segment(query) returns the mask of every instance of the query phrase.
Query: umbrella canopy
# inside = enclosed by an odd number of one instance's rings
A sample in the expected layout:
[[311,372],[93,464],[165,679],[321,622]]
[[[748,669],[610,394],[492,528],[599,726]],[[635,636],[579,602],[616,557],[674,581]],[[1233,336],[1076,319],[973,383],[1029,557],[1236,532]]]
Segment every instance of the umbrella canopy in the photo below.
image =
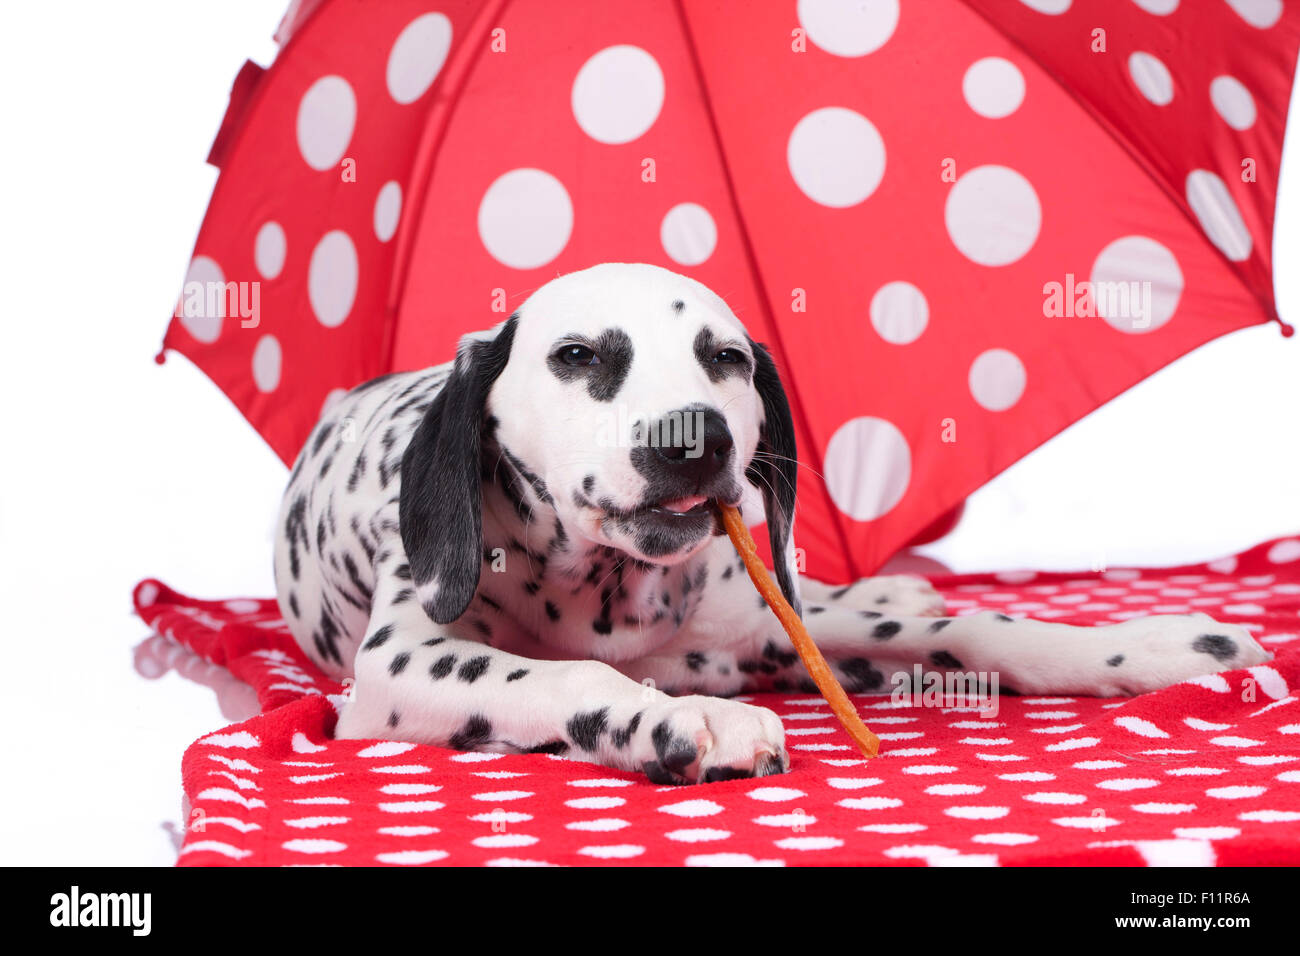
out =
[[835,582],[870,573],[927,524],[1052,435],[1182,354],[1221,334],[1274,318],[1271,240],[1281,146],[1300,32],[1300,10],[1276,0],[941,0],[638,1],[549,3],[542,0],[298,0],[280,28],[281,54],[270,68],[244,67],[210,158],[222,170],[164,346],[187,355],[223,389],[286,463],[294,457],[328,398],[375,375],[448,361],[461,334],[497,324],[548,278],[605,261],[649,261],[688,274],[716,290],[778,360],[795,415],[802,463],[797,538],[811,574]]

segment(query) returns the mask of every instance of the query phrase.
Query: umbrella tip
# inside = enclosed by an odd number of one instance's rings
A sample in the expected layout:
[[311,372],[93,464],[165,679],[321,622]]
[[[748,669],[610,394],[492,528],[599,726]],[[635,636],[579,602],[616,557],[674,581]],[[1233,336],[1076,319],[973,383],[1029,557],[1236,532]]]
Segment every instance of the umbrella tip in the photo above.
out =
[[1295,328],[1291,325],[1278,318],[1276,320],[1280,326],[1281,334],[1286,338],[1292,337],[1295,333]]
[[162,366],[166,360],[166,348],[161,348],[154,358],[155,363]]

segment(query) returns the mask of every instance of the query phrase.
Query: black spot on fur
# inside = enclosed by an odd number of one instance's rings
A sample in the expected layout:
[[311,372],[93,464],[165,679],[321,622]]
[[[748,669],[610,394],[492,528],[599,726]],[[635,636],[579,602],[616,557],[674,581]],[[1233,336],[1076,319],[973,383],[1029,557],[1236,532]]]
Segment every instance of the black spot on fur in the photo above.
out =
[[963,665],[955,656],[948,651],[944,650],[931,652],[930,657],[931,664],[938,668],[961,669]]
[[506,682],[512,682],[525,676],[529,673],[528,669],[519,669],[509,673],[506,678]]
[[463,728],[451,737],[449,743],[453,749],[470,750],[483,746],[491,739],[492,728],[490,723],[483,715],[473,715],[466,723]]
[[639,726],[643,712],[639,712],[633,716],[626,728],[616,729],[612,732],[611,737],[615,747],[620,749],[626,747],[630,740],[633,734],[635,734]]
[[859,616],[869,620],[881,618],[884,615],[880,612],[868,610],[862,610],[858,612]]
[[562,755],[568,752],[569,748],[568,744],[562,740],[557,739],[552,741],[536,745],[527,749],[524,753],[533,754],[543,754]]
[[691,651],[686,654],[685,661],[689,669],[693,671],[699,671],[702,666],[708,661],[705,655],[697,651]]
[[859,693],[876,690],[883,686],[885,679],[884,674],[879,670],[873,667],[868,659],[860,658],[852,658],[842,662],[840,666],[843,672],[850,682],[849,692]]
[[422,646],[427,646],[432,647],[445,642],[446,638],[444,637],[434,637],[426,640],[422,642]]
[[548,599],[544,604],[545,611],[548,617],[552,622],[559,621],[561,613],[557,606]]
[[931,633],[936,633],[944,629],[947,625],[951,623],[951,619],[943,618],[934,621],[929,626],[927,630]]
[[575,714],[567,723],[566,728],[570,737],[578,747],[586,751],[595,751],[600,735],[606,731],[608,724],[608,707],[595,711]]
[[1123,663],[1124,659],[1124,655],[1120,654],[1107,659],[1107,666],[1116,667]]
[[462,664],[457,673],[457,679],[471,684],[481,677],[487,671],[490,664],[490,658],[485,655],[469,658]]
[[399,714],[395,710],[390,713],[387,722],[387,726],[390,728],[396,728],[400,720]]
[[667,721],[662,721],[652,729],[651,738],[660,763],[671,772],[680,775],[697,757],[696,747],[684,738],[674,734]]
[[394,624],[386,624],[375,631],[367,641],[363,644],[363,650],[371,650],[379,647],[389,640],[394,630]]
[[567,365],[554,353],[548,359],[548,367],[555,376],[562,381],[585,381],[588,393],[593,399],[603,402],[611,401],[617,394],[629,372],[634,352],[631,339],[622,329],[615,327],[603,331],[586,345],[600,358],[596,365],[576,366]]
[[1237,644],[1226,636],[1209,634],[1196,637],[1191,646],[1193,650],[1211,655],[1218,661],[1226,661],[1237,655]]
[[1011,622],[1015,620],[1013,617],[1004,614],[998,613],[994,615],[996,620],[1003,622]]
[[448,676],[451,672],[456,664],[457,658],[455,654],[447,654],[436,661],[431,666],[429,672],[431,677],[436,680],[442,679]]
[[877,639],[886,640],[892,638],[900,632],[902,628],[902,624],[897,621],[884,621],[877,625],[872,632],[872,637]]
[[390,664],[389,669],[390,675],[395,676],[399,675],[406,667],[410,659],[410,654],[405,651],[394,656]]

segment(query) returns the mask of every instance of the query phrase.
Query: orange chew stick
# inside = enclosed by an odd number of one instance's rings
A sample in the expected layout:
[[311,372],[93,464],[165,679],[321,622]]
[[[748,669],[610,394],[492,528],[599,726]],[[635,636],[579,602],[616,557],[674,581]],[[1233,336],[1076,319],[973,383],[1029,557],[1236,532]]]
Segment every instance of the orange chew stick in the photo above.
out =
[[863,722],[800,619],[783,595],[758,556],[754,542],[738,510],[734,507],[719,503],[719,509],[724,527],[744,562],[749,575],[760,594],[778,618],[812,679],[842,725],[866,758],[877,756],[880,740]]

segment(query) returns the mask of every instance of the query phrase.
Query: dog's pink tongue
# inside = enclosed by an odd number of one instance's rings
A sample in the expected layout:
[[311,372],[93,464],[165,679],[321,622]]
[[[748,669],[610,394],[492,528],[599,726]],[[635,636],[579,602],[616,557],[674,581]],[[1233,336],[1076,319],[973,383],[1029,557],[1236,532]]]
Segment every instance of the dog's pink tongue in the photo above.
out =
[[703,496],[694,495],[673,500],[661,502],[660,507],[671,512],[684,513],[689,511],[708,500]]

